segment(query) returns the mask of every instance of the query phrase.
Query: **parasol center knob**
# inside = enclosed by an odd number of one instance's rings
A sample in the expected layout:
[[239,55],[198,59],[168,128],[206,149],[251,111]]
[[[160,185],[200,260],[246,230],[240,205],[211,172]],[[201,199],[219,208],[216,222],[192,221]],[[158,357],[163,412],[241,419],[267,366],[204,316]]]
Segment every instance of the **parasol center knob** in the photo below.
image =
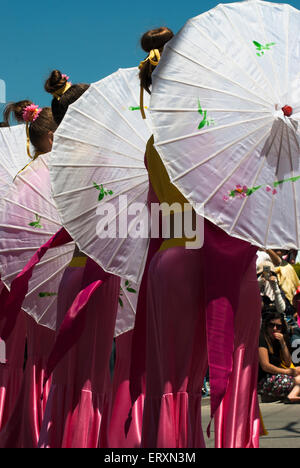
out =
[[293,112],[293,108],[291,106],[285,105],[286,106],[282,107],[282,110],[284,114],[286,117],[290,117],[291,116]]

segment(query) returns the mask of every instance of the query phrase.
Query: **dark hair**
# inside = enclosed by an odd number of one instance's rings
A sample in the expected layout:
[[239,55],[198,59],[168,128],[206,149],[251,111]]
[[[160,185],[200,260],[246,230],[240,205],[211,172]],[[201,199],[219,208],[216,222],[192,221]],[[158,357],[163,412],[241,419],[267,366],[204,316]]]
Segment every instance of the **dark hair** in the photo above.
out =
[[[76,101],[89,88],[89,84],[84,84],[74,84],[61,96],[59,100],[54,97],[51,106],[54,119],[58,125],[61,123],[67,111],[69,106]],[[48,93],[52,94],[63,88],[67,83],[67,78],[58,70],[53,70],[48,78],[45,83],[44,88]]]
[[284,315],[278,312],[271,312],[265,316],[263,320],[261,329],[264,335],[266,341],[268,345],[269,350],[271,354],[274,354],[274,348],[269,336],[268,329],[270,322],[274,320],[280,320],[282,325],[282,332],[281,332],[284,336],[285,342],[287,343],[288,347],[290,346],[290,342],[288,328],[286,322],[284,318]]
[[4,127],[8,127],[9,125],[5,122],[0,122],[0,128]]
[[[159,27],[161,28],[153,29],[148,31],[142,36],[141,41],[141,46],[144,51],[148,53],[154,49],[158,49],[161,53],[167,41],[168,42],[173,38],[174,34],[169,28],[165,27]],[[141,86],[151,95],[150,88],[152,81],[152,74],[155,68],[149,60],[141,64],[139,78],[140,76]]]
[[[30,140],[36,151],[42,153],[43,151],[41,147],[41,138],[48,134],[49,131],[55,132],[57,126],[53,118],[51,108],[47,107],[43,108],[38,117],[34,122],[30,122],[29,127],[29,134]],[[24,123],[23,113],[26,107],[31,105],[34,103],[28,100],[24,100],[15,103],[11,103],[7,105],[4,111],[4,122],[5,126],[9,126],[9,122],[11,114],[13,114],[17,122]]]

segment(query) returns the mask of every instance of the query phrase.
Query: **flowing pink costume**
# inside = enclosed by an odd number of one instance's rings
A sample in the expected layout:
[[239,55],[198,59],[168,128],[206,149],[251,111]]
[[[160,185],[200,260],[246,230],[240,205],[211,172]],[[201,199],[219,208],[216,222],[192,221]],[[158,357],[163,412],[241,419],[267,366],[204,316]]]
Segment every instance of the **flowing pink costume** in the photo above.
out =
[[58,312],[58,327],[62,323],[66,313],[74,300],[78,292],[95,280],[104,279],[103,285],[95,292],[88,305],[84,329],[80,338],[61,360],[53,372],[52,382],[39,441],[39,448],[94,448],[107,446],[108,415],[111,402],[112,385],[110,376],[109,363],[111,353],[120,286],[120,279],[112,275],[108,276],[92,261],[88,261],[86,268],[75,268],[69,267],[66,271],[60,286]]
[[235,319],[235,344],[233,372],[230,378],[228,389],[215,418],[215,448],[259,448],[260,425],[259,420],[259,411],[257,391],[258,361],[258,344],[261,317],[260,306],[261,306],[256,277],[256,263],[253,259],[246,273],[241,286],[239,307]]
[[[140,288],[136,313],[136,317],[134,330],[121,336],[116,339],[116,364],[114,372],[114,395],[109,428],[109,448],[137,448],[141,447],[144,402],[145,394],[146,350],[146,335],[147,325],[146,321],[147,313],[147,287],[149,266],[154,255],[159,249],[162,242],[161,238],[156,239],[152,238],[150,242],[146,264]],[[150,184],[148,196],[148,204],[150,210],[151,208],[151,203],[159,203],[154,191]],[[148,166],[146,160],[144,165]]]
[[[4,428],[9,419],[14,408],[21,388],[23,376],[24,354],[25,349],[26,333],[25,320],[23,314],[20,314],[15,325],[13,332],[6,342],[6,364],[0,364],[0,430]],[[4,287],[0,280],[0,293]],[[0,327],[2,326],[2,322],[0,322]]]
[[[216,426],[217,434],[223,434],[224,428],[231,432],[225,437],[218,436],[219,446],[248,444],[250,433],[254,446],[259,436],[259,420],[257,396],[254,382],[258,364],[257,339],[260,323],[257,319],[260,311],[259,292],[253,285],[256,278],[254,267],[256,249],[245,242],[230,237],[217,227],[205,220],[205,243],[201,250],[188,250],[183,247],[173,247],[156,253],[151,263],[148,276],[147,326],[146,391],[143,422],[142,446],[146,448],[198,448],[205,447],[201,424],[201,402],[203,381],[209,364],[211,391],[211,416],[214,417],[225,395],[247,403],[243,413],[243,425],[238,433],[236,429],[239,416],[230,405],[223,404],[223,412]],[[250,343],[251,351],[247,352],[244,363],[250,367],[250,371],[242,372],[241,348]],[[251,324],[244,330],[245,320],[238,315],[241,308]],[[255,294],[249,307],[243,308],[250,294]],[[239,390],[249,386],[249,394],[244,396]],[[157,174],[162,174],[163,167],[158,165]],[[160,185],[164,193],[165,178]],[[233,389],[233,382],[237,383],[237,389]]]
[[[43,384],[45,368],[49,352],[54,343],[55,336],[55,332],[45,327],[39,325],[28,315],[24,312],[24,319],[26,324],[27,338],[27,360],[21,389],[11,416],[8,422],[3,430],[0,434],[0,448],[37,448],[38,441],[51,381],[49,380],[43,392]],[[23,317],[22,313],[19,317]],[[43,394],[43,399],[40,398]]]

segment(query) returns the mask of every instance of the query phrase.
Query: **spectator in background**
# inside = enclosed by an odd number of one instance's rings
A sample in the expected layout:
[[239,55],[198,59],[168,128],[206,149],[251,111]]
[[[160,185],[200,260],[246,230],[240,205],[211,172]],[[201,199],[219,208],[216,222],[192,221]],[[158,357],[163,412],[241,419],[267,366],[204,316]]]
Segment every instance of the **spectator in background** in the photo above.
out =
[[290,304],[292,306],[294,296],[300,284],[298,276],[293,267],[288,261],[284,259],[288,252],[289,251],[279,250],[279,249],[274,251],[282,260],[281,265],[277,267],[276,271],[279,284]]
[[271,261],[265,261],[257,266],[257,275],[262,301],[262,319],[268,314],[272,312],[277,312],[281,314],[285,314],[286,308],[286,300],[284,294],[280,288],[278,283],[274,265]]
[[273,263],[275,267],[277,267],[281,265],[282,259],[276,254],[274,250],[268,249],[262,249],[262,248],[257,251],[257,266],[265,261],[269,261]]
[[282,400],[288,403],[300,403],[300,368],[295,368],[292,363],[287,326],[281,314],[274,312],[266,316],[262,325],[259,343],[259,378],[258,389],[259,393],[262,397],[263,401],[267,398]]

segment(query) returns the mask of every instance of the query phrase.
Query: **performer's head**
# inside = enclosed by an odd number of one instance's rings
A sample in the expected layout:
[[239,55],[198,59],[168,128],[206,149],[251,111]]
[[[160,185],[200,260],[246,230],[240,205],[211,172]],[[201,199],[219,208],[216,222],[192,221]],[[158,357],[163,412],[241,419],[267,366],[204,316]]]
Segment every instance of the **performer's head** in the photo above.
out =
[[[53,136],[57,126],[53,118],[51,108],[47,107],[40,109],[31,101],[27,100],[17,102],[8,104],[4,111],[4,122],[5,126],[9,126],[10,117],[13,115],[16,121],[20,123],[27,123],[28,134],[31,144],[35,147],[36,155],[51,152],[53,141]],[[29,117],[34,114],[34,118]]]
[[174,35],[170,29],[166,27],[160,27],[162,28],[153,29],[148,31],[142,36],[141,41],[141,46],[143,50],[149,54],[147,58],[140,64],[140,75],[141,86],[151,95],[150,88],[152,81],[152,74],[156,66],[159,62],[161,54],[166,43],[172,39]]
[[52,108],[53,116],[57,124],[60,125],[67,111],[69,106],[73,103],[89,88],[89,84],[76,84],[72,85],[69,81],[69,77],[62,73],[58,70],[53,70],[48,78],[45,83],[44,87],[47,92],[53,95],[53,98],[51,106]]

